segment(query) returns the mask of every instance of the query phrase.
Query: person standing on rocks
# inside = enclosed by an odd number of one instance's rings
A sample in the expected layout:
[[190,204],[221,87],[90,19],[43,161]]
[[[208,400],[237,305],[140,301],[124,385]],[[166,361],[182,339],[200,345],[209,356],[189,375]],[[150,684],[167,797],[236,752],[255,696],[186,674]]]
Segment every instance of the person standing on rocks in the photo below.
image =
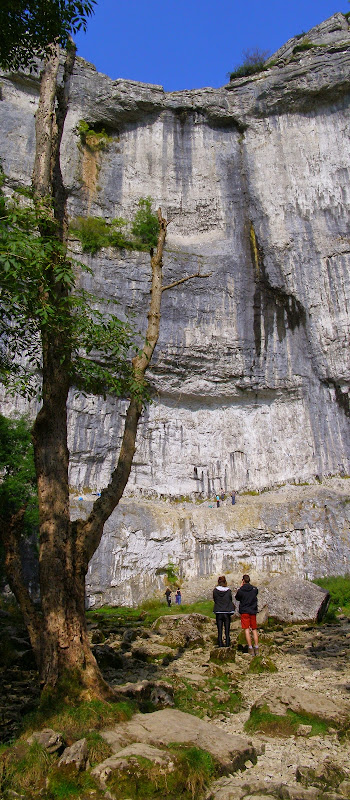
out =
[[228,588],[225,575],[218,578],[218,584],[214,589],[213,593],[214,607],[213,611],[216,615],[216,623],[218,630],[218,647],[224,647],[222,636],[224,627],[225,633],[225,646],[230,647],[230,628],[231,616],[235,610],[232,598],[232,591]]
[[[259,649],[257,627],[256,617],[257,611],[257,601],[258,589],[250,583],[250,576],[247,574],[243,574],[242,583],[234,598],[239,601],[239,612],[241,616],[241,626],[244,631],[250,655],[258,655]],[[250,630],[252,632],[254,645],[252,645]]]
[[218,493],[216,496],[216,505],[218,509],[220,506],[220,496]]
[[171,605],[171,591],[169,587],[166,588],[165,594],[167,602],[168,607],[172,606]]
[[175,603],[179,605],[181,604],[181,592],[180,587],[178,587],[175,596]]
[[236,501],[236,492],[233,490],[231,493],[231,497],[232,505],[235,505]]

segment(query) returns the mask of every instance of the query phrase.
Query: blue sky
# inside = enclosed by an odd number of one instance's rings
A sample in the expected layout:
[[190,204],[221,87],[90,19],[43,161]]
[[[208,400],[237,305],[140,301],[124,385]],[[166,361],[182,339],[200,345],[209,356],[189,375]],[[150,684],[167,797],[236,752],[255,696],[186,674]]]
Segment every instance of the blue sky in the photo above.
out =
[[89,21],[87,34],[80,33],[75,37],[79,55],[94,64],[99,71],[107,74],[113,79],[122,78],[162,85],[166,91],[197,88],[208,86],[217,87],[227,83],[226,73],[242,62],[242,51],[258,48],[272,53],[293,36],[309,29],[339,11],[345,13],[350,11],[350,3],[345,0],[164,0],[98,0],[94,16]]

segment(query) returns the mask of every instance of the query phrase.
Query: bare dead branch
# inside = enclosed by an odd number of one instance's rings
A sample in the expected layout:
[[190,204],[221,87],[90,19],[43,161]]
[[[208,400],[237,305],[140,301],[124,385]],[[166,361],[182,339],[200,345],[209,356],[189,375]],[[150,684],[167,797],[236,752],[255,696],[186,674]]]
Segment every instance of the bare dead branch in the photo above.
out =
[[162,292],[172,288],[189,280],[196,278],[205,278],[209,277],[213,274],[211,273],[205,274],[201,274],[199,271],[196,273],[178,280],[173,282],[170,284],[166,286],[162,287]]
[[[117,465],[112,474],[109,485],[102,491],[100,496],[95,502],[89,516],[85,522],[79,520],[80,534],[78,547],[81,560],[85,568],[97,547],[102,535],[103,525],[119,502],[128,480],[135,450],[138,423],[142,409],[142,403],[136,399],[131,399],[126,418],[123,438]],[[159,224],[159,231],[156,251],[151,257],[152,277],[147,331],[143,348],[132,360],[134,378],[142,393],[145,373],[148,367],[158,340],[159,334],[161,314],[162,280],[162,260],[168,221],[163,217],[160,207],[157,212]]]

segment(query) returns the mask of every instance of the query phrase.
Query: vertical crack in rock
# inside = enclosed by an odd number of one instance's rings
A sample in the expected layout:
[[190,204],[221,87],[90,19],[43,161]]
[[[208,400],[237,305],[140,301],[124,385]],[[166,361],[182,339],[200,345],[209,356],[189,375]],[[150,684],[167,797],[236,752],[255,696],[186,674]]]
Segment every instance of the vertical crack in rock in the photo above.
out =
[[284,340],[287,329],[293,332],[295,328],[305,324],[306,319],[304,307],[294,296],[277,287],[271,286],[264,264],[264,256],[262,248],[258,241],[254,228],[253,223],[250,223],[250,245],[255,274],[254,313],[254,335],[256,352],[260,357],[262,340],[261,329],[261,321],[263,320],[265,339],[265,350],[267,350],[269,337],[273,334],[274,327],[276,322],[278,337],[280,342]]

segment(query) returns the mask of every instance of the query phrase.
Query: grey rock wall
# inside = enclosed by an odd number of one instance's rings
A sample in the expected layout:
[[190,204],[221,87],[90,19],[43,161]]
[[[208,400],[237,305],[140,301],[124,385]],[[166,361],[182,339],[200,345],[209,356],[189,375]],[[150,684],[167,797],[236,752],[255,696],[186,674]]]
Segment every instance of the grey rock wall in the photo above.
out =
[[[211,598],[217,576],[224,573],[232,575],[230,585],[239,586],[242,574],[248,571],[260,587],[273,576],[282,575],[288,584],[291,578],[311,579],[325,575],[347,574],[350,561],[350,511],[348,479],[333,479],[327,481],[324,486],[285,487],[259,496],[239,496],[234,507],[228,498],[219,508],[207,501],[201,504],[171,503],[164,501],[123,499],[107,523],[102,541],[91,562],[87,579],[87,601],[89,606],[135,604],[155,594],[164,595],[167,565],[171,562],[177,566],[183,587],[183,602],[192,602],[200,596]],[[75,501],[74,515],[89,508],[89,500]],[[260,608],[268,601],[261,591]]]
[[[143,538],[147,525],[148,504],[140,505],[140,496],[210,496],[219,489],[260,489],[288,482],[314,480],[316,476],[350,473],[349,419],[350,193],[349,102],[350,78],[350,38],[347,17],[337,14],[307,34],[312,47],[296,52],[300,39],[291,40],[272,58],[273,66],[252,77],[235,80],[221,88],[165,93],[162,88],[123,80],[112,81],[78,58],[72,83],[70,107],[61,151],[70,215],[122,216],[131,219],[140,196],[150,195],[170,220],[164,264],[165,283],[200,270],[211,277],[193,280],[164,294],[161,332],[150,375],[155,398],[142,417],[133,468],[126,495],[137,497]],[[77,397],[72,393],[69,412],[70,477],[72,486],[98,491],[106,484],[118,454],[125,404],[110,399]],[[39,84],[34,77],[5,75],[1,80],[0,121],[0,152],[9,190],[30,184],[34,149],[34,120]],[[80,280],[102,298],[119,298],[121,315],[132,312],[138,329],[145,330],[150,274],[148,254],[105,249],[94,257],[82,256],[79,243],[72,240],[72,250],[93,269]],[[93,156],[81,147],[76,128],[80,119],[105,127],[111,139],[106,149]],[[302,539],[291,548],[299,563],[304,563]],[[2,408],[9,411],[22,407],[18,402],[4,397]],[[212,544],[203,557],[209,571]],[[256,561],[266,557],[257,544]],[[311,525],[309,542],[319,536]],[[104,542],[114,535],[109,523]],[[230,535],[229,528],[223,528],[223,538]],[[112,526],[121,524],[117,515]]]

